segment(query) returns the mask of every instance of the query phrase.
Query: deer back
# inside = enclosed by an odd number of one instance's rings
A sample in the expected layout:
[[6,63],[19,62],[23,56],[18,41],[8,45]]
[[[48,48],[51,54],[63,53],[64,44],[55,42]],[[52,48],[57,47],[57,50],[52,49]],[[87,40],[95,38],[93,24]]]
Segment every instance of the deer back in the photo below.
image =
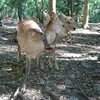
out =
[[39,26],[38,25],[38,24],[31,20],[25,20],[27,21],[23,21],[18,24],[18,30],[17,37],[18,43],[21,47],[22,48],[23,48],[27,55],[33,56],[33,58],[36,58],[41,51],[42,53],[43,48],[44,50],[44,45],[42,39],[41,41],[41,36],[43,33]]

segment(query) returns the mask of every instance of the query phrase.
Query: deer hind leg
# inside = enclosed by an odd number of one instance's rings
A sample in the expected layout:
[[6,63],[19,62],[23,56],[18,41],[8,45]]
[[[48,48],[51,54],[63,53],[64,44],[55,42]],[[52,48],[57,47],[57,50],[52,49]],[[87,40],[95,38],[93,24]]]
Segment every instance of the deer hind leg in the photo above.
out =
[[39,84],[43,84],[42,85],[44,84],[44,78],[46,81],[46,78],[43,72],[41,71],[45,68],[44,67],[42,60],[42,56],[40,54],[37,58],[37,62],[38,72],[38,78]]
[[22,92],[25,92],[26,84],[27,84],[28,76],[30,72],[30,68],[31,64],[30,66],[31,60],[30,56],[27,56],[26,54],[26,70],[25,74],[24,79],[22,90]]
[[21,48],[19,44],[18,45],[17,56],[17,61],[19,62],[20,61],[21,53]]
[[44,66],[42,62],[42,56],[39,55],[37,58],[37,66],[39,70],[44,69]]

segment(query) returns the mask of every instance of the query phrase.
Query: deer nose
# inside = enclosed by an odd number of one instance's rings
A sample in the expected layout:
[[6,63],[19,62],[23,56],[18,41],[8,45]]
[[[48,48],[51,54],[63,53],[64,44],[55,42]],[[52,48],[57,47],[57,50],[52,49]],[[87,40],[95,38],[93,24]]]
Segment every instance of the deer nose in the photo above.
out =
[[75,26],[74,28],[73,26],[73,30],[76,30]]

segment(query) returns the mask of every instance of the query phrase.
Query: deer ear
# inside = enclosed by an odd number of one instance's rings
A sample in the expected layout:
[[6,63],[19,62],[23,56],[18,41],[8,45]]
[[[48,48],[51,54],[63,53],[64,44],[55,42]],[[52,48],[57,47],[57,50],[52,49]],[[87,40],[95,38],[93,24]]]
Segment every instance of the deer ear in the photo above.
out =
[[53,12],[51,12],[50,17],[52,20],[56,18],[56,14]]
[[61,11],[60,17],[62,18],[66,18],[66,14],[65,16]]
[[48,13],[47,15],[47,13],[43,11],[43,15],[47,22],[51,21],[50,20],[50,17]]
[[74,16],[71,18],[75,21],[77,21],[77,16]]

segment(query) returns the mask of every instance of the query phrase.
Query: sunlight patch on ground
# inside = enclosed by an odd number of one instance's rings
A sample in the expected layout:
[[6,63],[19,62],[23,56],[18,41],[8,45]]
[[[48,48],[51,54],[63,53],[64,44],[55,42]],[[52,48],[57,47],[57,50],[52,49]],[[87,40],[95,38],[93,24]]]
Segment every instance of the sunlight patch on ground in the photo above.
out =
[[[43,100],[43,96],[40,90],[36,89],[38,90],[34,89],[27,89],[26,92],[27,90],[26,94],[27,92],[26,96],[29,97],[33,98],[31,99],[34,100],[40,100],[42,98]],[[9,94],[4,94],[0,95],[0,100],[13,100],[9,98],[12,96]]]
[[86,34],[93,34],[97,35],[100,34],[99,32],[89,30],[85,29],[87,30],[83,29],[76,29],[74,32],[73,30],[71,34],[79,34],[77,33]]
[[2,25],[7,29],[14,29],[18,27],[16,26],[12,26]]
[[11,96],[8,94],[3,94],[1,95],[0,96],[0,100],[9,100],[7,99]]
[[69,45],[67,44],[57,44],[56,47],[67,47]]
[[80,44],[78,43],[73,45],[69,44],[71,45],[67,44],[57,44],[56,48],[57,47],[64,47],[68,48],[72,47],[83,48],[83,47],[91,49],[89,48],[93,49],[98,50],[100,51],[100,46],[92,45],[84,44]]
[[29,98],[30,96],[33,100],[37,99],[36,100],[42,99],[40,98],[43,98],[41,91],[42,90],[36,89],[38,90],[34,89],[27,89],[27,94]]
[[58,57],[58,60],[97,60],[98,57],[96,56],[87,55],[86,53],[57,53],[61,56]]
[[58,85],[57,84],[57,88],[61,90],[66,90],[66,85],[62,84]]
[[0,49],[1,47],[0,53],[11,52],[17,52],[16,48],[18,47],[11,45],[1,45],[0,43]]
[[57,53],[62,57],[81,57],[87,55],[85,54],[72,53],[68,53],[62,52],[64,53]]
[[6,41],[10,39],[4,37],[0,37],[1,39]]

